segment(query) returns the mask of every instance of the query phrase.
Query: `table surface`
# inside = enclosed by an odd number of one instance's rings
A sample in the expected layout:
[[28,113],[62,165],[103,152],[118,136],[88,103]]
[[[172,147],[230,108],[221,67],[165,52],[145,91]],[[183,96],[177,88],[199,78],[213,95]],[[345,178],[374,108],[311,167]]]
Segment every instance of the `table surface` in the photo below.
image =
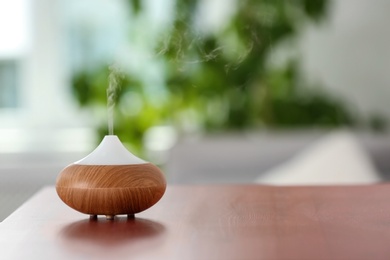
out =
[[279,187],[251,185],[170,186],[162,200],[153,207],[137,215],[134,220],[121,216],[111,222],[100,216],[98,220],[89,220],[89,216],[76,212],[61,202],[53,187],[44,188],[0,224],[0,259],[390,259],[390,183],[365,186],[333,186]]

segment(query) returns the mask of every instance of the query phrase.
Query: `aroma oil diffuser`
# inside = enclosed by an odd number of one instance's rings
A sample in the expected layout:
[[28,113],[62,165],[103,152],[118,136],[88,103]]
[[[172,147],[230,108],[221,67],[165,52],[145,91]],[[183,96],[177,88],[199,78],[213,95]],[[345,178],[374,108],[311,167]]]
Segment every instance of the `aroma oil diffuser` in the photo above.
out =
[[84,158],[68,166],[62,170],[57,179],[56,188],[58,194],[65,204],[78,211],[87,214],[95,218],[99,215],[104,215],[109,219],[113,219],[115,215],[127,214],[130,217],[152,206],[160,200],[164,193],[166,188],[166,182],[164,176],[158,167],[135,156],[126,149],[120,141],[118,137],[114,135],[107,135],[93,152]]

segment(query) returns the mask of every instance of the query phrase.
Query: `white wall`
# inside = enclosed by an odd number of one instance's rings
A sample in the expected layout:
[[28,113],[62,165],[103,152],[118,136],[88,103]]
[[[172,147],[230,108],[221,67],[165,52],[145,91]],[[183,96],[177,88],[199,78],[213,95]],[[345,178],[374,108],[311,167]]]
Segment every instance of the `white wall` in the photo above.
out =
[[390,120],[390,14],[390,1],[386,0],[334,0],[327,20],[319,26],[311,25],[305,33],[301,43],[301,52],[304,56],[303,65],[312,79],[321,83],[339,95],[353,103],[360,112],[367,113],[376,111],[382,113]]
[[[24,19],[16,19],[24,29],[19,33],[25,37],[19,40],[21,46],[15,56],[20,62],[20,85],[18,91],[20,95],[20,106],[14,109],[5,111],[0,109],[0,153],[35,151],[80,151],[89,150],[94,140],[93,132],[87,118],[78,110],[69,88],[69,72],[66,68],[66,54],[64,50],[65,39],[61,16],[60,2],[49,0],[18,0],[20,5],[12,9],[12,5],[6,3],[2,4],[9,12],[13,11]],[[0,59],[8,57],[3,54],[10,53],[6,46],[0,44]],[[7,39],[14,34],[14,30],[5,30],[2,35]],[[11,26],[16,22],[11,20],[7,26]],[[12,41],[17,42],[20,37]]]

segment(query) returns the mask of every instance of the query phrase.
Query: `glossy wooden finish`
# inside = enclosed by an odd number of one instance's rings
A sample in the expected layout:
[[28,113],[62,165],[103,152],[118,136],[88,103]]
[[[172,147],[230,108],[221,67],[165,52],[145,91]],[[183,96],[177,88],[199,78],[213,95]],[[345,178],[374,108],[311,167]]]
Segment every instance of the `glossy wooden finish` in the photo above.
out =
[[364,186],[296,187],[277,187],[250,185],[168,187],[166,193],[159,203],[138,215],[134,220],[118,216],[112,222],[100,217],[96,220],[88,220],[82,214],[70,209],[57,198],[54,188],[47,188],[30,200],[0,225],[1,259],[191,259],[349,259],[390,259],[390,184]]
[[146,164],[122,165],[83,165],[73,164],[65,168],[57,178],[56,189],[59,196],[66,204],[76,210],[93,216],[100,215],[106,215],[108,219],[113,219],[114,215],[125,214],[133,215],[140,212],[152,206],[160,200],[164,193],[166,188],[165,178],[159,169],[153,164],[148,163]]

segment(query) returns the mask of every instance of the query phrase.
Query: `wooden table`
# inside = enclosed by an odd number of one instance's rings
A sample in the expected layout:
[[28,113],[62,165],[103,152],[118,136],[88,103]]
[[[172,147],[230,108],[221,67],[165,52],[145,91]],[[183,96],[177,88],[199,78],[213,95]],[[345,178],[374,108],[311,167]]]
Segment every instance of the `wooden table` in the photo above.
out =
[[168,187],[166,194],[158,204],[133,219],[118,217],[113,222],[107,221],[102,217],[94,221],[68,207],[59,200],[53,187],[46,187],[0,224],[0,259],[390,259],[390,184],[366,186],[290,187],[278,187],[251,185],[189,186]]

